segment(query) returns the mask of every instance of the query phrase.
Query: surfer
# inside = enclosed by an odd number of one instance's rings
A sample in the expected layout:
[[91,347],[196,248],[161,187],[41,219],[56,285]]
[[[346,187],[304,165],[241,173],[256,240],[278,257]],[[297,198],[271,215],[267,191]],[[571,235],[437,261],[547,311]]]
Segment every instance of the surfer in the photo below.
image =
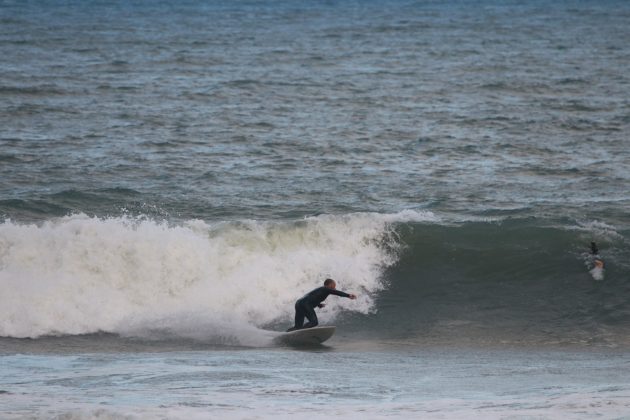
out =
[[599,250],[595,242],[591,242],[589,260],[593,267],[589,271],[595,281],[600,281],[604,280],[604,272],[605,272],[603,259],[599,256]]
[[[324,286],[315,289],[305,295],[296,302],[295,307],[295,326],[286,331],[293,331],[295,330],[314,327],[318,325],[318,320],[314,308],[317,307],[322,308],[326,305],[321,303],[331,294],[352,299],[356,299],[356,295],[336,290],[336,282],[332,279],[326,279],[324,282]],[[309,322],[304,325],[304,319],[307,318]]]
[[599,254],[599,250],[595,242],[591,242],[591,246],[590,248],[593,261],[595,268],[603,269],[604,267],[604,263]]

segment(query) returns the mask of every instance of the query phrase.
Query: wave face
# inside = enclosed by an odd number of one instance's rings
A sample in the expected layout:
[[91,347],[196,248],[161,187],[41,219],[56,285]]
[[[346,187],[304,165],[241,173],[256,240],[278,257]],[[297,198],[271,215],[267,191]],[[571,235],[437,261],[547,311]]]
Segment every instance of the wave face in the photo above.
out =
[[[288,222],[249,221],[214,223],[190,221],[176,225],[147,219],[126,217],[102,218],[74,215],[37,224],[22,224],[9,221],[0,224],[0,336],[18,338],[107,332],[123,336],[182,337],[208,341],[258,345],[264,328],[282,329],[291,323],[294,301],[329,276],[337,279],[339,289],[359,294],[357,301],[329,297],[326,308],[319,311],[321,322],[342,325],[353,338],[424,341],[475,340],[618,343],[624,339],[630,315],[630,305],[625,297],[630,293],[627,232],[617,232],[614,227],[599,223],[556,223],[535,219],[495,221],[449,221],[429,213],[407,211],[393,215],[361,213],[336,216],[326,215]],[[606,268],[597,274],[587,248],[591,240],[597,241]]]
[[[378,312],[364,317],[348,316],[348,322],[371,337],[429,342],[459,341],[517,343],[525,342],[559,344],[573,343],[615,345],[627,341],[630,319],[630,270],[627,232],[618,232],[611,226],[598,222],[578,223],[566,221],[562,224],[536,219],[522,219],[497,222],[470,222],[449,226],[438,224],[406,224],[399,227],[401,243],[407,246],[396,265],[386,269],[387,286],[376,298]],[[589,249],[590,241],[596,241],[599,247],[598,257],[604,260],[605,268],[597,269]]]

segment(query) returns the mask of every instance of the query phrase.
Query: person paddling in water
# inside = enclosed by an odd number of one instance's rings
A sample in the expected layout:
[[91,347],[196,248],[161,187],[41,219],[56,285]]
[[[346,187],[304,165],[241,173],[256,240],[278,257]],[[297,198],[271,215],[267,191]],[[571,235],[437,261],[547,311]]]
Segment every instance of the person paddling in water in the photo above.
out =
[[[331,294],[352,299],[356,299],[356,295],[336,290],[336,282],[332,279],[325,279],[323,287],[316,288],[295,302],[295,325],[287,330],[288,332],[300,329],[316,327],[318,324],[318,320],[314,309],[317,307],[321,308],[325,306],[322,302]],[[309,322],[304,325],[304,319],[307,318]]]
[[591,248],[590,246],[591,251],[591,255],[593,259],[593,263],[595,267],[595,268],[602,269],[604,268],[604,263],[599,254],[599,250],[595,242],[591,242]]

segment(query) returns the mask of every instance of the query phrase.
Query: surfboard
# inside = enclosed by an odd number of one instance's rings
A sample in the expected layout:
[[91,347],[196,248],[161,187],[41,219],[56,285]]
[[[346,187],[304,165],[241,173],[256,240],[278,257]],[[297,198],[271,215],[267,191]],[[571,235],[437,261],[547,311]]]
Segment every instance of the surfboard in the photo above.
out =
[[334,334],[336,327],[334,326],[319,326],[317,327],[309,328],[283,333],[275,338],[274,341],[279,344],[294,346],[300,346],[317,345],[322,343],[329,339]]

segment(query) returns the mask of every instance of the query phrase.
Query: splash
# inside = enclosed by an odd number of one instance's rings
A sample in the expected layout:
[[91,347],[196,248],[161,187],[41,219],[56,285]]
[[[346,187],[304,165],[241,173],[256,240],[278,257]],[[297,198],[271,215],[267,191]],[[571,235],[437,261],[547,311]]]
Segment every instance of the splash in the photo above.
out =
[[382,271],[397,261],[398,246],[394,223],[408,218],[423,219],[423,215],[411,212],[397,215],[357,214],[338,216],[322,216],[291,222],[248,221],[210,224],[202,221],[191,221],[175,226],[165,222],[125,217],[103,219],[74,215],[36,225],[19,224],[8,221],[0,224],[0,282],[4,291],[0,296],[0,337],[29,337],[83,334],[103,331],[126,335],[150,335],[158,331],[197,338],[230,335],[252,336],[250,331],[283,318],[290,322],[295,298],[318,285],[326,277],[336,278],[340,289],[359,293],[357,301],[332,301],[321,314],[322,322],[330,321],[343,309],[365,313],[373,310],[373,294],[383,288]]

